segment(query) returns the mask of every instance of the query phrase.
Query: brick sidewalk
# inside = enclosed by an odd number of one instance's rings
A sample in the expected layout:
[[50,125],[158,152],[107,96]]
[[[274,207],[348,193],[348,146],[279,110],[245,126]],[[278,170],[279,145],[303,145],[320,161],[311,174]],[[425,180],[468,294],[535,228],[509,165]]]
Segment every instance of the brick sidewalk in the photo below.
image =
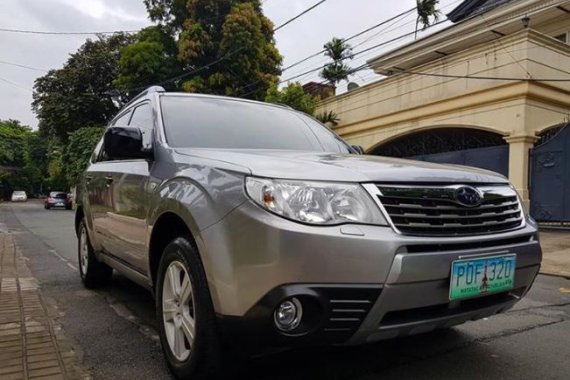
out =
[[24,258],[17,246],[13,235],[6,229],[4,224],[0,220],[0,379],[5,380],[30,379],[88,379],[92,378],[78,366],[79,360],[69,341],[64,337],[62,328],[56,322],[57,310],[46,305],[37,282],[28,268]]

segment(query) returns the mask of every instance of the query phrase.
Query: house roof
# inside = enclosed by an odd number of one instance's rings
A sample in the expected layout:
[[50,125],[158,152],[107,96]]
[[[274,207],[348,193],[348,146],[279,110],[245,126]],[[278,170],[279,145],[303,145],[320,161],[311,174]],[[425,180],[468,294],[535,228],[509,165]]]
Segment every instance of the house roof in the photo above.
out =
[[489,11],[510,1],[518,1],[516,0],[466,0],[449,13],[447,15],[448,19],[453,22],[456,23],[463,20],[473,16],[481,14]]

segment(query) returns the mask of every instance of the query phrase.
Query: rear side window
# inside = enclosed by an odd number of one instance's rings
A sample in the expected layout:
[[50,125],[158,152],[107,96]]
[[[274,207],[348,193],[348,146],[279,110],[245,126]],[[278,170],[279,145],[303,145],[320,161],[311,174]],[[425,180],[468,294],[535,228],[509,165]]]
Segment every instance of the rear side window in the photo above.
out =
[[135,108],[135,109],[130,121],[129,126],[138,127],[142,131],[143,139],[143,149],[149,149],[152,147],[153,125],[153,120],[152,109],[151,104],[147,103]]

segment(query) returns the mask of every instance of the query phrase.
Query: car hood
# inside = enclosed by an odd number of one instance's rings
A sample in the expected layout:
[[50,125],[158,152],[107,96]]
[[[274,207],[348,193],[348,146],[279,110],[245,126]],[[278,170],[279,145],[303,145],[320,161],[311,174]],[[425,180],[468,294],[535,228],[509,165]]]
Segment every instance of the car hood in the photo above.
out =
[[263,150],[253,150],[243,149],[237,150],[193,148],[177,148],[176,152],[186,157],[193,157],[210,160],[220,161],[241,167],[254,176],[289,179],[364,182],[407,182],[472,183],[509,183],[504,176],[494,172],[476,168],[456,165],[444,165],[419,161],[377,156],[333,153],[321,153],[297,151]]

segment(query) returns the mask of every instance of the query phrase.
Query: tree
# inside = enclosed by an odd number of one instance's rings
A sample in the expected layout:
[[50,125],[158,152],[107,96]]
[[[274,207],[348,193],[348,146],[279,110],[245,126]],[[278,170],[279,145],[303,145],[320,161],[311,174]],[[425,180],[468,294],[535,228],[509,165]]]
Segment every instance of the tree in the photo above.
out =
[[144,0],[151,20],[158,22],[160,26],[178,36],[178,60],[188,74],[181,86],[186,91],[245,97],[255,99],[264,99],[267,89],[278,81],[282,59],[275,45],[273,34],[273,23],[263,15],[260,0]]
[[24,126],[18,120],[0,120],[0,166],[9,167],[20,167],[24,165],[24,158],[26,139],[31,130],[28,126]]
[[32,194],[40,191],[46,174],[47,166],[47,161],[45,144],[42,138],[28,127],[15,120],[8,120],[4,121],[0,120],[0,197],[9,197],[11,191],[19,189],[28,191]]
[[333,61],[324,67],[320,74],[322,78],[328,81],[332,84],[335,85],[344,80],[348,80],[348,78],[351,73],[351,67],[344,61],[348,59],[353,59],[352,49],[351,46],[342,39],[334,37],[331,41],[327,42],[324,46],[325,52],[325,56],[329,57]]
[[174,90],[178,88],[178,83],[167,80],[182,73],[182,66],[177,59],[177,47],[176,42],[172,36],[168,33],[164,27],[158,26],[153,26],[141,30],[137,35],[135,41],[131,44],[122,48],[118,65],[118,76],[112,83],[126,93],[126,97],[130,99],[143,89],[152,85],[164,82],[163,85],[167,90]]
[[104,128],[93,127],[88,128],[82,128],[70,134],[68,143],[64,151],[62,158],[62,163],[67,181],[70,186],[75,186],[77,183],[81,175],[87,167],[91,156],[104,131]]
[[287,105],[297,110],[313,116],[318,98],[309,94],[305,93],[302,86],[298,81],[294,83],[291,83],[281,90],[278,89],[277,85],[273,85],[267,92],[265,100],[266,102]]
[[114,103],[116,92],[112,83],[117,76],[120,53],[121,49],[133,41],[133,37],[120,33],[109,36],[97,36],[95,40],[88,39],[79,49],[76,53],[72,54],[62,69],[52,70],[35,81],[32,108],[38,117],[40,134],[45,137],[50,136],[56,136],[63,142],[67,142],[68,134],[82,127],[97,127],[105,124],[117,113],[119,104]]
[[47,161],[48,153],[48,146],[43,138],[38,134],[40,133],[34,131],[28,134],[26,141],[26,145],[24,155],[24,174],[27,178],[29,187],[35,192],[40,193],[43,191],[43,186],[47,176],[48,160]]
[[418,29],[420,22],[423,30],[432,24],[431,18],[433,18],[433,22],[438,22],[441,15],[441,12],[437,8],[440,0],[416,0],[417,4],[417,15],[415,31],[415,38],[417,38]]

